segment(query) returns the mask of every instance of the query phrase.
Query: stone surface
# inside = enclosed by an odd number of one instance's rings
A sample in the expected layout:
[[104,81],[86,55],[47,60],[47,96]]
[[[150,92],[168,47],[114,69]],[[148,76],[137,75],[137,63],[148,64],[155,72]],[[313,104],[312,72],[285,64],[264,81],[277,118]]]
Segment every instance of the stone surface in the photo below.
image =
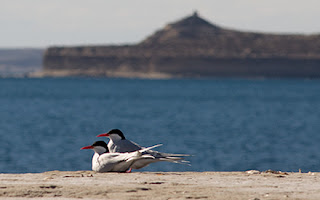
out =
[[194,14],[176,22],[169,24],[162,29],[156,32],[138,44],[117,46],[89,46],[67,47],[51,47],[47,49],[44,58],[44,75],[52,76],[63,75],[101,76],[120,77],[155,77],[160,74],[160,77],[255,77],[320,77],[320,34],[309,35],[289,34],[284,35],[244,32],[223,28],[207,21],[196,14]]

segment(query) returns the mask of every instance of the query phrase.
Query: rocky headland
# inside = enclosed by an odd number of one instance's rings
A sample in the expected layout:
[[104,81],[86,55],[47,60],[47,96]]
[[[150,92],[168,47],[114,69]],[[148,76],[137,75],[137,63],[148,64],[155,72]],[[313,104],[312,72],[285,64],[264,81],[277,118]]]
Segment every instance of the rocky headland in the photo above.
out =
[[124,77],[161,78],[180,77],[284,77],[320,78],[320,34],[307,35],[299,34],[272,34],[248,32],[227,29],[211,23],[202,18],[196,13],[178,21],[167,25],[142,41],[138,44],[113,46],[85,46],[63,47],[51,47],[46,50],[43,61],[43,76],[91,76]]

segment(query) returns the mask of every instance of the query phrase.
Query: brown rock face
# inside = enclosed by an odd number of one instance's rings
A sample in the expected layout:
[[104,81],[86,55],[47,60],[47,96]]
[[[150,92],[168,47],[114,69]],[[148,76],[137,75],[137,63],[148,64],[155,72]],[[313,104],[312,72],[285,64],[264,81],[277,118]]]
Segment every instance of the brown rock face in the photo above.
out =
[[190,16],[166,26],[136,45],[110,46],[55,47],[48,48],[44,57],[44,73],[49,76],[54,74],[96,76],[121,76],[154,77],[154,75],[162,75],[159,77],[173,77],[177,76],[202,77],[306,77],[314,78],[320,77],[320,35],[284,35],[243,32],[221,28],[203,19],[196,13]]

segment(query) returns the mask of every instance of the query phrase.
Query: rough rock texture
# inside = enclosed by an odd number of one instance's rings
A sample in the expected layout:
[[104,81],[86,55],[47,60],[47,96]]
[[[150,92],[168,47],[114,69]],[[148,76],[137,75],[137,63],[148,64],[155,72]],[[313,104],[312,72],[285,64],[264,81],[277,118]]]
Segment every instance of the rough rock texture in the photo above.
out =
[[112,46],[90,46],[68,47],[52,47],[47,49],[44,58],[44,74],[56,76],[74,75],[97,76],[144,77],[223,77],[308,77],[312,78],[320,77],[320,34],[314,35],[284,35],[243,32],[221,28],[203,19],[196,12],[193,15],[166,26],[136,45]]

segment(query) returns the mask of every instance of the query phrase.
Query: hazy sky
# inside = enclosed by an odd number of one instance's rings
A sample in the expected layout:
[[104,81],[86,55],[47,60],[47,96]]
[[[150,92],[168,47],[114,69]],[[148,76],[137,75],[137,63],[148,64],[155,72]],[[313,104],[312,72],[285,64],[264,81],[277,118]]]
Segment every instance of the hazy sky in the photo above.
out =
[[43,0],[0,0],[0,48],[11,47],[45,47],[53,45],[114,44],[131,43],[138,42],[170,22],[176,21],[192,13],[196,9],[200,16],[218,25],[229,28],[252,31],[282,33],[320,33],[320,0],[156,0],[53,0],[49,1]]

